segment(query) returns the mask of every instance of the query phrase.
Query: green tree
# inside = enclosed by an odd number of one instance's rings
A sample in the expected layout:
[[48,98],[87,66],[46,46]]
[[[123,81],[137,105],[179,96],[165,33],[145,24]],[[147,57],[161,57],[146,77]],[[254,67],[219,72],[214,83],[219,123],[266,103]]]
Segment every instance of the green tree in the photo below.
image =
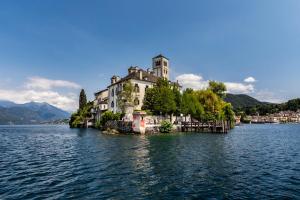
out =
[[222,105],[223,102],[218,95],[213,92],[212,90],[208,89],[206,90],[200,90],[195,92],[196,97],[197,99],[203,107],[204,109],[204,115],[203,120],[208,121],[214,121],[219,119],[220,117]]
[[197,98],[196,92],[191,89],[186,89],[183,93],[182,98],[182,102],[181,111],[185,116],[190,115],[191,115],[191,117],[196,119],[200,121],[201,120],[203,119],[204,111],[203,104],[202,106],[200,102]]
[[173,86],[172,90],[173,88],[174,99],[176,106],[176,108],[174,114],[177,116],[179,116],[181,113],[182,100],[182,96],[179,89],[178,85],[174,83]]
[[91,110],[93,107],[93,103],[91,102],[88,103],[86,103],[82,108],[77,110],[76,112],[72,114],[70,119],[69,124],[71,128],[78,128],[83,127],[84,124],[87,119],[91,118]]
[[114,120],[120,120],[121,118],[121,113],[115,113],[115,114],[111,111],[108,111],[104,112],[101,116],[100,121],[100,125],[103,126],[105,125],[107,121]]
[[85,107],[87,103],[87,99],[84,89],[82,89],[79,96],[79,108],[80,110],[84,108]]
[[154,111],[154,106],[156,98],[156,93],[157,95],[156,88],[148,88],[145,93],[145,96],[144,97],[142,109],[144,110],[148,110],[152,112]]
[[146,93],[145,93],[143,109],[145,110],[149,110],[155,114],[171,114],[175,113],[177,108],[176,105],[175,98],[176,98],[173,90],[172,87],[168,81],[164,79],[159,79],[155,85],[151,88],[147,89]]
[[209,89],[219,96],[220,98],[224,98],[226,95],[226,87],[224,83],[215,81],[210,81],[209,84],[208,90]]
[[229,121],[231,123],[231,127],[233,128],[235,120],[234,115],[235,115],[233,111],[232,105],[229,103],[224,103],[223,107],[222,108],[222,119],[226,120],[224,121]]
[[123,85],[123,89],[116,95],[118,95],[117,104],[118,102],[118,107],[121,109],[122,113],[125,113],[125,110],[126,104],[133,105],[133,97],[134,89],[133,85],[130,81],[126,81]]

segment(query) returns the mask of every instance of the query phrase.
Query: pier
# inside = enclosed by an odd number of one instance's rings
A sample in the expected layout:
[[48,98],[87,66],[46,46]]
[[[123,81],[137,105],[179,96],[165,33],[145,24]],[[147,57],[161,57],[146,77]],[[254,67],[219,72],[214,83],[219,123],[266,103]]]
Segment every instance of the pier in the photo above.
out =
[[191,132],[216,133],[228,133],[229,130],[231,130],[230,122],[226,121],[219,121],[215,122],[182,122],[181,125],[181,131],[184,132]]

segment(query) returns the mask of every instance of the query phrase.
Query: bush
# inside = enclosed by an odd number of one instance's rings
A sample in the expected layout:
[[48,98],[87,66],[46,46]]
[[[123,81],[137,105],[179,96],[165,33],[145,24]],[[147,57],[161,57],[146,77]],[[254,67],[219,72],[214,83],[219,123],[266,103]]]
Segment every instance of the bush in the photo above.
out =
[[103,113],[100,120],[100,125],[103,126],[105,125],[107,121],[113,120],[117,120],[116,121],[121,119],[122,115],[123,114],[119,113],[114,114],[114,113],[110,111],[107,111]]
[[100,120],[97,120],[95,124],[95,128],[100,129],[101,127],[101,125]]
[[171,123],[167,121],[162,121],[161,125],[159,129],[161,133],[170,133],[172,130],[172,123]]

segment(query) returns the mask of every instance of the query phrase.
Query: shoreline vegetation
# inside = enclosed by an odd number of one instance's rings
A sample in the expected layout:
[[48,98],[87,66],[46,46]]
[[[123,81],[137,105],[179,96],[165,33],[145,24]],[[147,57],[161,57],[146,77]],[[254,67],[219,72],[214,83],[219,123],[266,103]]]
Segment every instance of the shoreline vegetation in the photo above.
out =
[[[207,89],[200,90],[186,89],[183,92],[178,85],[161,78],[157,82],[153,87],[147,89],[144,97],[142,110],[134,110],[134,113],[139,113],[144,124],[144,119],[147,116],[152,123],[149,122],[149,127],[151,127],[151,133],[166,133],[182,131],[182,124],[186,125],[190,124],[190,127],[184,127],[189,131],[196,130],[200,132],[218,132],[225,133],[234,127],[235,123],[235,115],[231,104],[224,101],[226,93],[226,87],[222,82],[210,81]],[[100,120],[96,120],[93,118],[93,102],[87,102],[84,90],[80,91],[79,105],[79,109],[71,116],[69,124],[71,128],[81,128],[88,127],[89,122],[95,120],[94,123],[90,126],[108,132],[121,132],[110,126],[111,122],[121,122],[116,124],[126,124],[127,127],[120,127],[127,130],[122,133],[131,133],[130,126],[134,126],[131,121],[125,123],[124,119],[128,113],[127,108],[135,104],[133,98],[134,88],[129,80],[125,85],[123,89],[118,95],[118,104],[120,108],[120,112],[116,113],[109,111],[102,113]]]

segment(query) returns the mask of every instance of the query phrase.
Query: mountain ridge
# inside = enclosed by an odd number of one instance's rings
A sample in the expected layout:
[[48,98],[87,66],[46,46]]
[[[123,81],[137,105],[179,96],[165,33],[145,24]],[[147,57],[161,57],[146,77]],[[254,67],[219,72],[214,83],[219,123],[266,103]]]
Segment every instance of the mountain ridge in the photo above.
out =
[[70,117],[70,113],[45,102],[40,103],[38,102],[29,102],[22,104],[18,104],[11,101],[0,100],[0,124],[4,125],[9,124],[39,124],[52,121],[66,119]]

